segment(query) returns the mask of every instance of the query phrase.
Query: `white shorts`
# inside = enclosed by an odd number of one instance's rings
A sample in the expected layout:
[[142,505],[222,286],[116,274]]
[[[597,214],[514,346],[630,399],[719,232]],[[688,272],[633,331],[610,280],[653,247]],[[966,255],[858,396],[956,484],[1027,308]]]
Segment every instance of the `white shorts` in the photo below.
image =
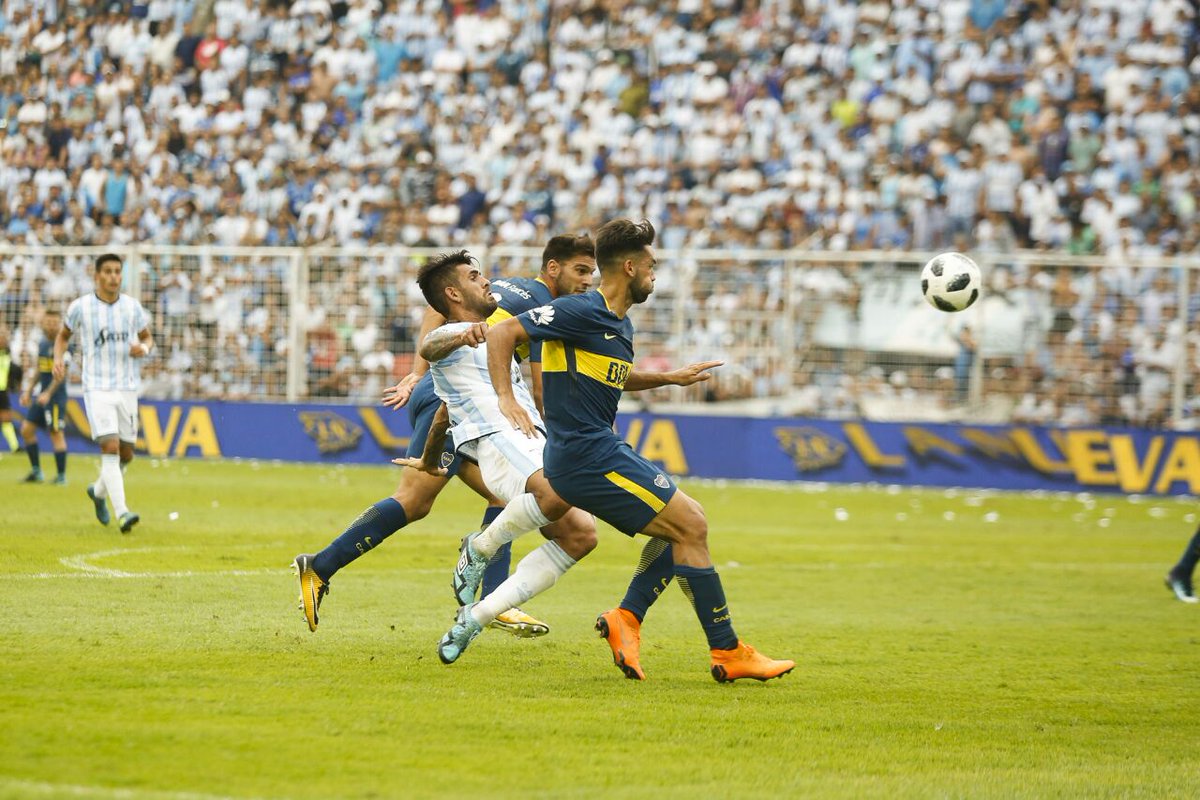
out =
[[461,449],[466,456],[476,459],[485,483],[489,490],[506,503],[526,492],[526,484],[530,476],[543,468],[543,449],[546,443],[544,436],[539,432],[536,438],[530,438],[516,429],[493,433],[466,444]]
[[85,408],[93,440],[115,435],[119,437],[120,441],[132,444],[136,442],[138,430],[138,399],[136,391],[89,391],[84,394]]

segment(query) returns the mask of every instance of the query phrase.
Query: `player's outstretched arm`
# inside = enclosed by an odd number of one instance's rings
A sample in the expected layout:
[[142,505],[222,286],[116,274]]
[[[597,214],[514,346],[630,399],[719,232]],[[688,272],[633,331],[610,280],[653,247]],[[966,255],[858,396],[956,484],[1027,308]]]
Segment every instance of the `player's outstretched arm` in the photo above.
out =
[[65,354],[67,349],[72,332],[64,323],[60,328],[59,332],[55,340],[54,348],[52,374],[56,380],[65,380],[66,374]]
[[705,361],[691,364],[685,367],[666,372],[647,372],[635,370],[631,371],[624,387],[624,391],[637,391],[646,390],[668,385],[689,386],[699,382],[708,381],[711,377],[710,370],[723,365],[724,361]]
[[439,361],[461,347],[468,346],[473,348],[485,342],[487,338],[487,322],[474,323],[465,329],[451,330],[443,327],[431,332],[422,342],[419,352],[420,356],[432,364]]
[[[398,410],[406,405],[416,385],[429,369],[428,361],[417,353],[414,357],[414,362],[411,372],[400,379],[397,384],[385,390],[381,401],[384,406]],[[416,340],[419,345],[430,332],[443,325],[446,321],[445,317],[427,305],[423,316],[421,327]]]
[[515,428],[521,431],[531,438],[537,435],[535,427],[528,414],[516,399],[513,389],[511,370],[515,350],[518,344],[529,342],[530,338],[518,318],[513,317],[489,329],[487,333],[489,375],[499,401],[499,409]]

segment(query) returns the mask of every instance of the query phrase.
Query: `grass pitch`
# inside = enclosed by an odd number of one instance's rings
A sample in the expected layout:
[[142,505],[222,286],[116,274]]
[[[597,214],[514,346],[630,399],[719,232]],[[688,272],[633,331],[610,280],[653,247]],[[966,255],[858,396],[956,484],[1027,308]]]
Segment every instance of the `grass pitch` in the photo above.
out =
[[[0,796],[152,799],[391,797],[1183,797],[1199,793],[1200,609],[1173,601],[1160,580],[1195,527],[1195,501],[814,487],[791,489],[684,482],[709,511],[712,546],[740,635],[770,655],[798,660],[795,673],[767,684],[717,685],[709,675],[703,634],[681,592],[672,588],[652,611],[643,630],[646,683],[624,680],[591,628],[596,614],[618,603],[641,546],[602,525],[600,549],[526,609],[552,624],[549,637],[524,642],[490,630],[452,667],[439,664],[434,647],[454,613],[448,579],[460,535],[476,526],[482,505],[457,483],[444,494],[432,514],[335,576],[317,634],[309,634],[296,607],[297,583],[287,567],[295,553],[319,550],[364,507],[392,491],[395,469],[139,459],[127,476],[128,495],[143,521],[129,537],[95,523],[83,490],[96,471],[94,458],[74,457],[69,487],[21,486],[23,458],[1,460],[0,581],[6,590],[0,612]],[[518,557],[537,543],[529,536],[517,545]]]

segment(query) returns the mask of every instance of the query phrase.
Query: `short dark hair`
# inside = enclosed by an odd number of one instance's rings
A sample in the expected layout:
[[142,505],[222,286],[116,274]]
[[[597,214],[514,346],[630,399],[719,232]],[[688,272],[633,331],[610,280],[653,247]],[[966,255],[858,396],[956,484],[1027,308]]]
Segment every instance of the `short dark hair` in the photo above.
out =
[[541,268],[544,272],[552,260],[561,263],[575,256],[588,256],[594,258],[596,251],[595,243],[587,232],[581,235],[564,234],[556,236],[550,239],[543,251]]
[[94,262],[94,271],[98,272],[102,265],[111,261],[115,261],[123,267],[123,261],[119,255],[110,252],[99,255]]
[[644,219],[639,223],[623,218],[608,221],[596,231],[595,247],[598,266],[602,270],[615,268],[629,255],[640,252],[643,248],[652,244],[655,238],[655,230],[651,222]]
[[457,284],[455,272],[458,265],[465,264],[478,264],[477,260],[466,249],[440,254],[433,257],[419,270],[417,281],[428,304],[444,316],[449,316],[449,306],[445,293],[446,288]]

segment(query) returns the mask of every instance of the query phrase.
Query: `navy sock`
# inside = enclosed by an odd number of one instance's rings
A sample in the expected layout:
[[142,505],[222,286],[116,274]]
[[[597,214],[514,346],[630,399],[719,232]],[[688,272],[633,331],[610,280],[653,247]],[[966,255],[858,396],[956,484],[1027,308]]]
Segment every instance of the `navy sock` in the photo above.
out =
[[648,610],[669,585],[674,575],[673,551],[669,543],[661,539],[651,537],[643,549],[639,562],[620,607],[629,611],[636,616],[639,621],[643,620]]
[[317,575],[326,581],[339,570],[379,544],[384,539],[407,524],[407,516],[399,502],[390,497],[376,503],[362,512],[346,530],[314,557],[313,568]]
[[40,460],[39,445],[36,443],[26,445],[26,451],[33,470],[37,470],[40,469]]
[[1197,563],[1200,562],[1200,529],[1198,529],[1185,550],[1180,560],[1172,570],[1172,573],[1181,577],[1190,577],[1194,573]]
[[66,474],[67,452],[65,451],[55,451],[54,456],[58,475],[62,476]]
[[719,576],[714,567],[698,568],[675,564],[674,573],[679,580],[682,589],[691,602],[705,632],[710,649],[732,649],[737,647],[738,639],[733,628],[730,614]]
[[[480,598],[486,597],[508,578],[511,564],[511,541],[501,546],[496,552],[486,568],[481,583]],[[481,530],[487,527],[503,510],[503,506],[490,506],[485,510],[481,526]]]

